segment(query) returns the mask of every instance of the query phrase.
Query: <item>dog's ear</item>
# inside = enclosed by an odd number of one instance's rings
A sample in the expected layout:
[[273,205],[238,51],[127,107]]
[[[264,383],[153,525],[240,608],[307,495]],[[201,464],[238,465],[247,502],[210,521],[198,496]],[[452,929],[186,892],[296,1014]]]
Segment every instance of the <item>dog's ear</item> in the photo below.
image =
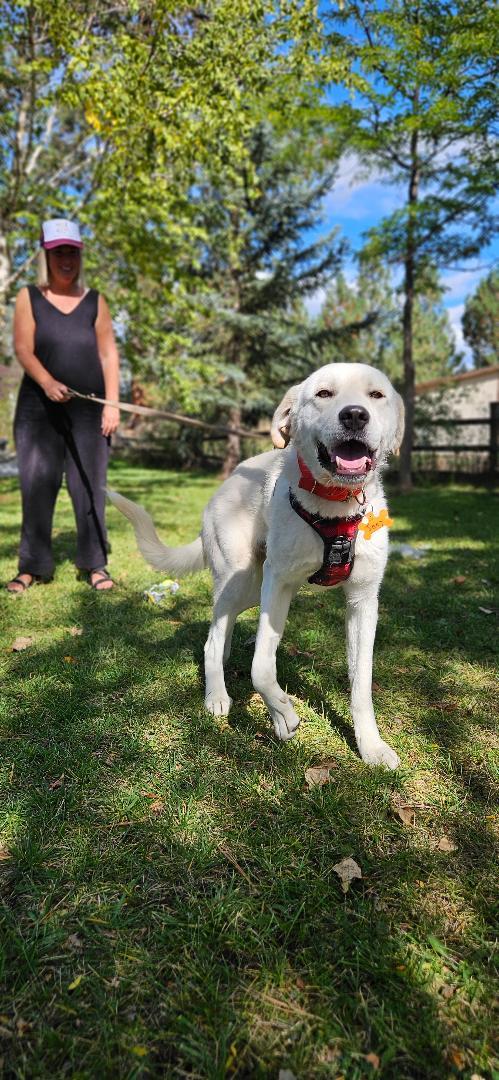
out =
[[292,387],[288,390],[274,413],[271,426],[271,437],[275,448],[282,449],[288,445],[290,438],[290,417],[291,411],[298,389],[298,385]]
[[399,394],[395,392],[394,397],[394,402],[397,419],[394,433],[389,450],[393,453],[397,453],[401,445],[403,439],[405,424],[405,409],[403,399]]

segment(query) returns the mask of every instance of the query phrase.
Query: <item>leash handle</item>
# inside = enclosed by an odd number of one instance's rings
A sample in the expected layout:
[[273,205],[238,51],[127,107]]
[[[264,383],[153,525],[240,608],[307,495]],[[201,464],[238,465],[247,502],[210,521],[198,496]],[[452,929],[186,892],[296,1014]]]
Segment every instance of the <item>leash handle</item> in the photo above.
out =
[[270,437],[270,431],[261,431],[228,427],[210,424],[184,415],[164,410],[112,400],[103,399],[92,394],[83,394],[68,387],[67,389],[70,396],[102,405],[108,405],[126,412],[147,416],[157,416],[178,423],[209,431],[222,435],[237,435],[244,438],[252,437]]

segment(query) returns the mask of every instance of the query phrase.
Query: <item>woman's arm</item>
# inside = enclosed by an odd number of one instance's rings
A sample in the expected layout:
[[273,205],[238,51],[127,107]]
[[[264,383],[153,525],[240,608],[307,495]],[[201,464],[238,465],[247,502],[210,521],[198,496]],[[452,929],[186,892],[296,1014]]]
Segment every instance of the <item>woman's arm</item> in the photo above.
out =
[[28,289],[24,287],[20,291],[16,299],[14,317],[13,336],[14,350],[18,361],[30,378],[37,382],[51,401],[59,403],[70,399],[66,385],[53,378],[43,365],[34,354],[35,326]]
[[[98,351],[104,375],[105,389],[106,400],[119,401],[119,356],[114,335],[109,308],[105,299],[99,293],[98,308],[98,313],[95,325]],[[106,436],[111,435],[118,427],[120,418],[119,409],[111,406],[104,406],[102,414],[102,433]]]

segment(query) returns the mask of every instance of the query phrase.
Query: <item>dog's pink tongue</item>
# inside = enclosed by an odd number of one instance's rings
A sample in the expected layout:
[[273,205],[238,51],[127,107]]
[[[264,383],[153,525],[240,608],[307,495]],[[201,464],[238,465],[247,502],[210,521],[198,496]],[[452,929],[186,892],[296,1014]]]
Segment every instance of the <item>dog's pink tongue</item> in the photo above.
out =
[[346,459],[336,454],[336,461],[338,470],[344,473],[360,474],[367,471],[368,458],[367,456],[363,456],[356,459]]

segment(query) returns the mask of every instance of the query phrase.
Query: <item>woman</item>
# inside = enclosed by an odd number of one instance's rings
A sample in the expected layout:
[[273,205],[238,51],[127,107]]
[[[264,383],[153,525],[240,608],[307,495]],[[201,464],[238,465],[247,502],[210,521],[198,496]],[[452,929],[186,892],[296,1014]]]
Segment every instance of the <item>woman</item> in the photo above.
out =
[[6,585],[10,593],[22,593],[35,583],[51,580],[54,566],[51,543],[52,523],[55,504],[64,474],[74,509],[77,528],[76,566],[85,573],[90,586],[99,591],[109,590],[114,584],[106,569],[108,545],[105,524],[105,488],[110,439],[119,422],[119,409],[109,406],[100,406],[70,396],[69,389],[117,401],[119,396],[119,361],[109,309],[104,298],[93,289],[84,289],[82,278],[82,241],[77,223],[64,219],[51,219],[42,225],[38,283],[21,289],[17,297],[14,318],[14,350],[25,374],[21,384],[14,423],[14,428],[22,498],[22,523],[18,574]]

